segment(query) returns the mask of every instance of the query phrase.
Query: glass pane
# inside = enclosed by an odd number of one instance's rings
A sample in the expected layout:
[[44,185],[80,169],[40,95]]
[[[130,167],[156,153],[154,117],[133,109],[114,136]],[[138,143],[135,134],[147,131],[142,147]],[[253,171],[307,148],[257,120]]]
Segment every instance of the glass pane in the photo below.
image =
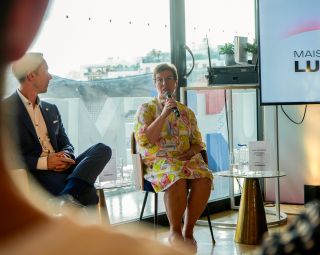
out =
[[[106,192],[107,203],[115,218],[111,215],[111,223],[139,218],[142,192],[134,193],[130,144],[130,138],[133,131],[133,119],[139,105],[150,100],[155,93],[152,77],[153,68],[160,62],[170,62],[170,54],[169,1],[161,2],[154,0],[140,0],[136,1],[120,0],[54,0],[51,4],[42,27],[37,37],[29,51],[37,51],[42,52],[49,65],[49,71],[53,76],[49,86],[48,92],[40,96],[58,106],[68,135],[78,154],[95,143],[102,142],[113,148],[116,180],[108,183],[109,188]],[[10,94],[18,87],[18,83],[10,73],[6,84],[9,84],[6,94]],[[112,190],[112,186],[122,186],[118,183],[125,183],[125,187]],[[151,214],[154,210],[147,210],[144,215]],[[121,205],[125,203],[125,210]],[[130,196],[124,195],[133,192]]]
[[[256,141],[257,137],[256,118],[256,89],[243,90],[237,89],[229,90],[219,89],[216,87],[201,88],[195,87],[187,91],[187,99],[188,105],[195,113],[197,118],[198,124],[203,140],[206,144],[208,157],[209,168],[214,172],[224,171],[229,169],[230,157],[228,132],[232,132],[233,136],[233,146],[236,151],[242,145],[248,145],[249,141]],[[214,185],[214,190],[211,195],[211,199],[217,199],[229,196],[229,182],[228,178],[215,176]],[[242,185],[242,181],[234,180],[234,193],[236,194],[241,191],[240,185]],[[227,119],[232,111],[232,115],[233,122],[229,123]],[[232,107],[231,104],[231,96],[232,98]]]
[[[232,98],[233,120],[233,156],[235,161],[242,165],[239,167],[245,168],[245,166],[249,161],[249,142],[257,140],[257,127],[256,90],[254,89],[247,90],[232,90]],[[241,193],[244,179],[234,179],[234,193],[237,194]]]
[[[226,43],[234,43],[235,36],[247,37],[248,42],[253,43],[255,36],[255,27],[254,4],[254,0],[196,0],[185,0],[186,12],[186,43],[192,51],[195,58],[195,67],[188,79],[188,86],[193,86],[207,84],[205,76],[208,74],[207,67],[209,67],[208,48],[210,48],[211,66],[225,66],[225,56],[219,54],[220,48]],[[190,71],[192,64],[191,57],[187,54],[187,66]]]
[[[225,66],[225,55],[219,55],[221,47],[227,43],[235,43],[235,37],[244,37],[249,43],[253,43],[255,36],[255,23],[254,0],[201,0],[197,1],[189,0],[185,0],[186,12],[186,43],[192,50],[195,60],[195,64],[194,69],[187,82],[188,86],[194,86],[199,87],[208,85],[207,75],[209,66]],[[212,157],[209,163],[210,168],[214,171],[220,171],[229,169],[228,128],[225,103],[229,103],[229,99],[225,97],[225,90],[214,90],[202,91],[188,91],[188,105],[198,107],[198,112],[197,116],[204,140],[207,144],[208,152]],[[236,149],[239,144],[248,144],[249,141],[256,140],[256,110],[255,91],[236,91],[231,92],[233,93],[233,132],[234,145]],[[229,192],[229,178],[215,177],[215,189],[211,197],[215,199],[228,196]],[[190,70],[192,66],[192,58],[187,53],[187,68]],[[238,182],[234,181],[234,185],[235,193],[240,192]],[[248,59],[253,58],[248,53]]]
[[41,30],[31,50],[43,52],[49,64],[51,73],[66,78],[78,80],[103,79],[150,73],[155,62],[167,61],[170,54],[169,5],[169,1],[159,5],[156,0],[140,0],[136,1],[120,0],[67,0],[54,0]]

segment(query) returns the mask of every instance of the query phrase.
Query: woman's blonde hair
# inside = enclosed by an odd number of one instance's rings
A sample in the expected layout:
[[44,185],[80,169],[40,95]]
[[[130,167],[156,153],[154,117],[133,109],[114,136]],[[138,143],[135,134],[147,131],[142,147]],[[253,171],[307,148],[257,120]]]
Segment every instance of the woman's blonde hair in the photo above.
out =
[[162,64],[158,64],[154,69],[153,73],[153,77],[154,81],[156,78],[156,74],[158,74],[159,73],[167,70],[171,71],[175,80],[178,80],[178,75],[177,70],[175,66],[175,65],[167,63],[160,63]]

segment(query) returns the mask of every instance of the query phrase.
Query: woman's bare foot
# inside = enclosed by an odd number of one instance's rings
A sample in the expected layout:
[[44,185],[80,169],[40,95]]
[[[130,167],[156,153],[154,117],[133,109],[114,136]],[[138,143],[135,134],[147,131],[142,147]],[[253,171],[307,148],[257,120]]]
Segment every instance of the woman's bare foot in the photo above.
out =
[[168,239],[169,244],[172,246],[182,246],[184,245],[184,241],[183,237],[181,233],[174,232],[170,232]]
[[192,236],[190,237],[185,237],[185,239],[184,240],[186,245],[196,253],[197,251],[197,243],[196,239]]

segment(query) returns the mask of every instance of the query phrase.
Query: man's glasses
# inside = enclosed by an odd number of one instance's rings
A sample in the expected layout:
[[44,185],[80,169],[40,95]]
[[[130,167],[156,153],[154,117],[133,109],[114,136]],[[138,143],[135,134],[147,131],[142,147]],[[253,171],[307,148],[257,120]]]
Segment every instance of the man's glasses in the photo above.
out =
[[169,83],[176,80],[175,79],[173,76],[171,76],[164,78],[158,77],[155,79],[153,80],[158,84],[160,84]]

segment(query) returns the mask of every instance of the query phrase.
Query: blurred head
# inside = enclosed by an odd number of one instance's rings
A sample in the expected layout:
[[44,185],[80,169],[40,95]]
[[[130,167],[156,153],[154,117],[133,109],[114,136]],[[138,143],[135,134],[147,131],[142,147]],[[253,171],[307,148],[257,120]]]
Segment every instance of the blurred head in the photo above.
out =
[[177,70],[175,66],[171,64],[164,63],[156,66],[153,72],[153,78],[156,89],[158,94],[158,98],[161,99],[165,99],[165,95],[167,91],[174,95],[178,82],[178,77]]
[[27,87],[37,94],[46,92],[48,87],[49,82],[52,77],[48,72],[48,67],[47,63],[43,57],[43,53],[29,52],[24,55],[23,57],[16,61],[12,65],[12,70],[14,75],[19,81],[23,87]]
[[0,66],[1,66],[19,58],[26,52],[37,32],[49,1],[47,0],[1,0],[0,3]]
[[[4,90],[2,82],[4,73],[4,69],[7,64],[22,57],[30,45],[38,30],[48,4],[48,0],[1,0],[0,3],[0,99]],[[2,150],[3,146],[2,141],[4,140],[4,136],[2,132],[5,121],[1,121],[0,130],[0,161],[1,189],[10,188],[11,183],[7,179],[6,171],[3,168],[4,152],[7,152],[8,145],[5,145],[6,150]],[[2,104],[0,104],[0,118],[2,118]]]

